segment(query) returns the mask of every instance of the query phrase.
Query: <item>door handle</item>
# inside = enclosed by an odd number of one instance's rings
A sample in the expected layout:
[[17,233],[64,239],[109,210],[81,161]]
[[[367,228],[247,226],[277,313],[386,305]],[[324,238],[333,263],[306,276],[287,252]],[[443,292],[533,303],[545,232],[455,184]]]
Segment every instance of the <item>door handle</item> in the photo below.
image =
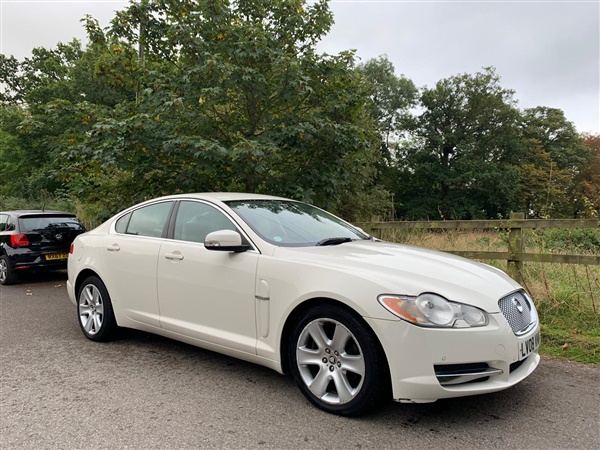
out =
[[165,254],[165,258],[169,260],[183,260],[184,258],[184,257],[181,253],[177,252],[173,253],[167,253]]
[[109,252],[116,252],[120,250],[120,246],[118,244],[115,244],[108,246],[107,249]]

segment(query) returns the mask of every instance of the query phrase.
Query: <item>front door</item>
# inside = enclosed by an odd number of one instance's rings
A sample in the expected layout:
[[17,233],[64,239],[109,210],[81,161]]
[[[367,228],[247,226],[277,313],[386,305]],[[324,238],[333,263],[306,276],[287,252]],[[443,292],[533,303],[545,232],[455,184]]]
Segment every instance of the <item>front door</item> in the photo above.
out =
[[256,354],[256,326],[254,302],[256,271],[259,253],[253,250],[242,253],[208,250],[204,246],[204,238],[209,232],[226,229],[239,231],[227,215],[212,205],[197,201],[182,201],[179,206],[175,223],[173,239],[162,243],[158,260],[158,293],[161,325],[163,329],[221,346],[252,354]]

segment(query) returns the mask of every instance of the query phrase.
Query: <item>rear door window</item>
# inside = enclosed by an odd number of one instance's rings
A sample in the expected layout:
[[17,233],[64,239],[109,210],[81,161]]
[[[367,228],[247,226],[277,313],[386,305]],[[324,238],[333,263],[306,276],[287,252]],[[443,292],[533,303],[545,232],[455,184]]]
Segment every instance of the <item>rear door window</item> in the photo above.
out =
[[173,202],[163,202],[143,207],[136,210],[131,213],[131,217],[127,226],[126,234],[129,234],[150,237],[162,237]]

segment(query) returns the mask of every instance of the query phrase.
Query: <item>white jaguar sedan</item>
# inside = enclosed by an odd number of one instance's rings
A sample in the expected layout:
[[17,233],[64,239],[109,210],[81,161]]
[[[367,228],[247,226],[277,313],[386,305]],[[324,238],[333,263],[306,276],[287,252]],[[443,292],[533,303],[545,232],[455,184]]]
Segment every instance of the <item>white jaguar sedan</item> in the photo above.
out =
[[437,399],[487,393],[511,387],[531,374],[539,363],[540,328],[535,306],[525,290],[500,270],[449,254],[375,240],[361,230],[324,211],[304,203],[271,196],[233,193],[211,193],[168,196],[139,204],[120,213],[97,228],[75,238],[68,260],[68,294],[77,308],[77,316],[85,337],[100,342],[114,338],[119,327],[137,328],[262,365],[282,373],[291,372],[302,393],[316,406],[333,414],[356,415],[389,398],[402,402],[431,402]]

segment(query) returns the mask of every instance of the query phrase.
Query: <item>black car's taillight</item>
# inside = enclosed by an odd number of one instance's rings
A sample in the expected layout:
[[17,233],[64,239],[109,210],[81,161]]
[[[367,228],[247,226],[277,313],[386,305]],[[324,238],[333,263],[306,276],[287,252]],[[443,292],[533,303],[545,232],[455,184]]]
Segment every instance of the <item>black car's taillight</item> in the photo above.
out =
[[11,244],[12,248],[29,246],[30,245],[30,241],[29,240],[25,234],[15,233],[10,236],[11,240]]

